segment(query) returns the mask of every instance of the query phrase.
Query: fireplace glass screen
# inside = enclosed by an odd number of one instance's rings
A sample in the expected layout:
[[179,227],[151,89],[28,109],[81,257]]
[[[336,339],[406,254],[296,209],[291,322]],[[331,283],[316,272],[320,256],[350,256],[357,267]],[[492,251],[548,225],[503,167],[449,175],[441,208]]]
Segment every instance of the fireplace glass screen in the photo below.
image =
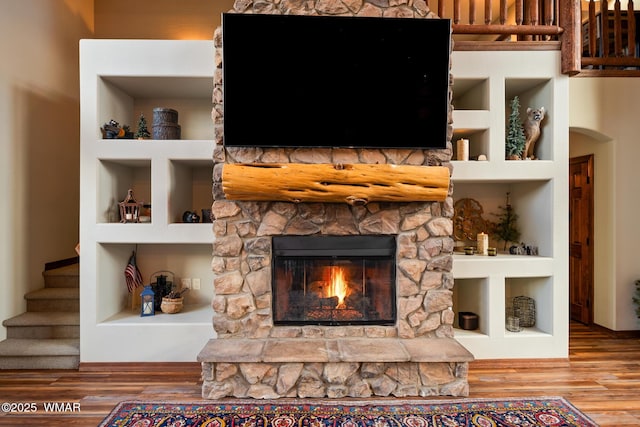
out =
[[394,236],[281,236],[273,238],[273,305],[274,324],[352,325],[357,324],[394,324],[396,314],[395,279],[395,259],[396,245]]

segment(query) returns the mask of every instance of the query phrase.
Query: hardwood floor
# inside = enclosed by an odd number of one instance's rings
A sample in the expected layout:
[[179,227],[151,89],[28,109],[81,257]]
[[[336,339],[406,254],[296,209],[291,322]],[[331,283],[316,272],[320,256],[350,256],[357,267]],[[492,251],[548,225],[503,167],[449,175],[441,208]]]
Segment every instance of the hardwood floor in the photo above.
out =
[[[614,338],[604,331],[572,323],[570,337],[570,360],[476,361],[470,365],[469,380],[471,397],[563,396],[602,426],[640,426],[640,338]],[[200,366],[196,363],[183,364],[117,365],[99,365],[91,365],[78,371],[0,371],[0,403],[14,402],[17,409],[30,409],[27,403],[34,402],[38,408],[36,413],[10,413],[0,412],[0,426],[26,425],[35,427],[96,426],[118,402],[125,400],[200,400]],[[57,402],[68,403],[67,411],[47,412],[44,406],[45,402]]]

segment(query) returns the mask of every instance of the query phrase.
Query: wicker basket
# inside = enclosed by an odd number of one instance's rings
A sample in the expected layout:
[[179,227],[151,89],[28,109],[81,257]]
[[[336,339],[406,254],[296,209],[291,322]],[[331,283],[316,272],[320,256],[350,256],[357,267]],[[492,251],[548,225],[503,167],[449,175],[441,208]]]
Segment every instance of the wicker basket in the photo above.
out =
[[161,305],[161,312],[169,314],[173,314],[177,313],[181,311],[183,307],[183,303],[184,297],[176,298],[171,298],[163,297]]
[[513,315],[519,319],[519,327],[532,327],[535,325],[536,313],[535,302],[532,298],[524,296],[513,297]]

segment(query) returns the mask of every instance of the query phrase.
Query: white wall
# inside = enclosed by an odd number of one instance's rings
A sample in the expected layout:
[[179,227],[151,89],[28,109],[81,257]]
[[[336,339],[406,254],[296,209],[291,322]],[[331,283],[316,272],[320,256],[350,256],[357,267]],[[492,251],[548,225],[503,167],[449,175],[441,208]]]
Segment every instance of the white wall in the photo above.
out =
[[635,290],[634,281],[640,278],[640,258],[636,247],[640,239],[640,226],[637,219],[640,208],[640,173],[639,169],[640,149],[637,100],[640,96],[640,78],[571,78],[570,83],[570,116],[571,136],[570,157],[594,153],[595,169],[595,287],[594,316],[595,323],[613,330],[640,330],[640,323],[635,315],[632,299]]
[[95,30],[96,38],[158,39],[177,40],[212,40],[214,29],[220,25],[221,13],[232,9],[235,0],[95,0]]
[[[42,272],[45,263],[75,256],[74,247],[78,240],[79,166],[79,97],[78,74],[78,39],[92,36],[93,14],[93,0],[48,1],[44,0],[0,0],[0,118],[0,201],[0,280],[2,291],[0,302],[0,321],[25,311],[24,293],[43,286]],[[4,328],[0,328],[0,338],[4,339],[6,335]]]

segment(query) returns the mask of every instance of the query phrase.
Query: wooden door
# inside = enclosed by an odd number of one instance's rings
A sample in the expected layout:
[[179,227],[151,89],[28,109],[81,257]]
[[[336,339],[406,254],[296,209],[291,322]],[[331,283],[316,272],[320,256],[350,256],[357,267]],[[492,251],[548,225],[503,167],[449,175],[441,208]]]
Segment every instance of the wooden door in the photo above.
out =
[[570,159],[569,174],[569,193],[570,197],[569,212],[569,243],[570,247],[569,268],[569,277],[570,319],[589,325],[593,320],[593,185],[593,155],[589,155]]

